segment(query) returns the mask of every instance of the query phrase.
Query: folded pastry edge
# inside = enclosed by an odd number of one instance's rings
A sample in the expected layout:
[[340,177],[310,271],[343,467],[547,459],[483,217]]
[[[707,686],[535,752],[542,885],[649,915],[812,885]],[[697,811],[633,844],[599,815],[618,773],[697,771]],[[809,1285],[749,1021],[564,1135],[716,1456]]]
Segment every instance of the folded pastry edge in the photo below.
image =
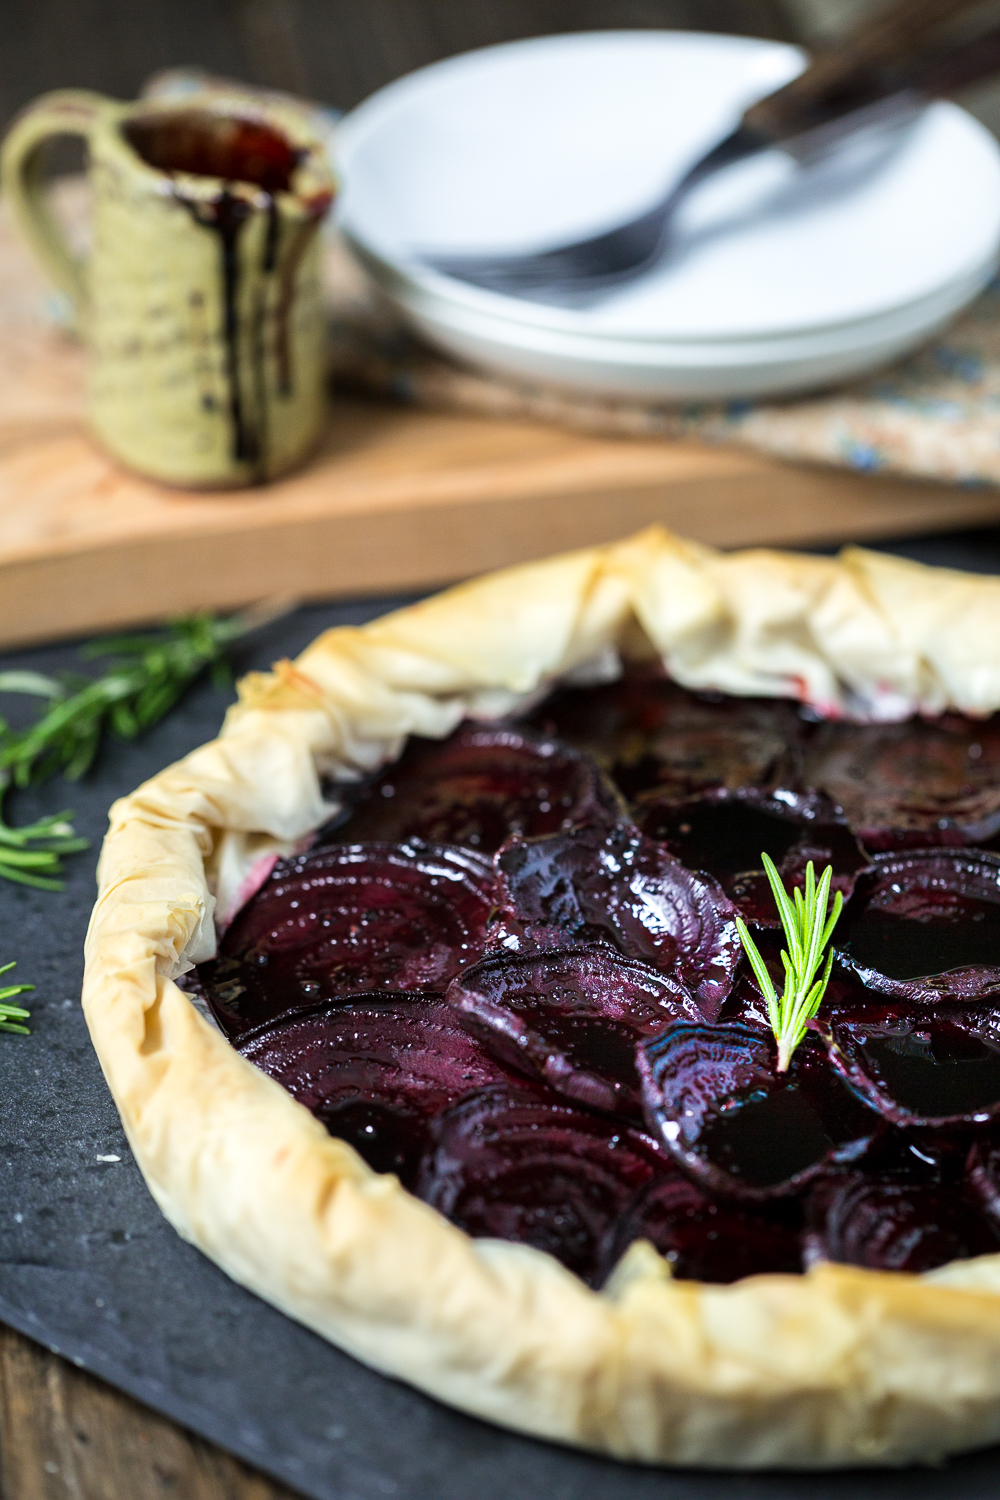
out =
[[[214,951],[213,913],[247,887],[259,862],[291,849],[329,816],[338,784],[395,757],[410,732],[445,736],[465,714],[493,717],[612,656],[658,655],[685,686],[799,697],[824,712],[871,718],[888,711],[990,713],[1000,706],[1000,582],[856,552],[834,559],[768,552],[720,554],[653,529],[632,539],[485,576],[364,626],[326,632],[296,662],[246,680],[221,735],[115,804],[99,867],[99,893],[88,935],[83,1005],[94,1044],[144,1178],[169,1221],[236,1280],[360,1359],[465,1411],[523,1432],[647,1463],[729,1468],[816,1468],[929,1461],[1000,1438],[1000,1255],[957,1263],[924,1277],[821,1264],[802,1276],[758,1276],[728,1287],[676,1281],[650,1245],[632,1246],[604,1293],[595,1293],[543,1252],[497,1241],[474,1241],[402,1189],[395,1177],[377,1175],[206,1023],[173,980]],[[972,619],[981,649],[961,639]]]

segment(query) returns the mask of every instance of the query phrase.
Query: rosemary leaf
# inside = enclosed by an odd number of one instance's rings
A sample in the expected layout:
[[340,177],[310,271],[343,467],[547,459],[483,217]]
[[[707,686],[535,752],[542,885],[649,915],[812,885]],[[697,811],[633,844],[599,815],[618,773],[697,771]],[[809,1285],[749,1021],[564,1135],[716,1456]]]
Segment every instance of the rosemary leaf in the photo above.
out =
[[61,683],[52,678],[27,670],[13,670],[0,673],[0,692],[14,692],[55,699],[65,696],[66,689]]
[[[19,1023],[30,1018],[30,1012],[19,1006],[10,1004],[9,1001],[24,993],[34,990],[35,986],[28,984],[16,984],[0,988],[0,1031],[28,1035],[30,1029]],[[0,975],[8,972],[15,967],[14,961],[0,967]]]
[[[61,856],[88,848],[89,840],[75,836],[70,812],[64,811],[38,819],[34,824],[14,827],[7,825],[0,815],[0,878],[39,889],[59,891],[63,889]],[[0,797],[4,783],[0,779]]]
[[843,906],[843,895],[838,890],[830,903],[832,867],[826,867],[817,882],[812,861],[806,867],[804,888],[794,887],[790,900],[772,859],[765,853],[762,858],[784,931],[786,946],[780,955],[784,971],[783,993],[779,996],[762,957],[742,919],[735,919],[741,942],[766,1003],[769,1018],[778,1048],[777,1071],[786,1072],[794,1051],[806,1034],[808,1024],[817,1014],[831,974],[834,953],[828,952],[822,976],[816,976]]

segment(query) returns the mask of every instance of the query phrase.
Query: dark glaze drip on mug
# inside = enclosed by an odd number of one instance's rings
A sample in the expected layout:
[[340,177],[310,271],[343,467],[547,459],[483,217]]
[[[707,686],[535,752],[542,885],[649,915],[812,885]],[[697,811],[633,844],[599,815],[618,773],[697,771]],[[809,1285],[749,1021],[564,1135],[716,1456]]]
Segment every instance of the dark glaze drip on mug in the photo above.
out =
[[251,204],[231,193],[229,184],[225,184],[217,198],[208,203],[187,198],[174,186],[174,196],[198,226],[215,233],[219,238],[223,297],[223,333],[232,435],[232,457],[253,465],[255,480],[263,479],[261,436],[256,426],[247,421],[239,370],[239,333],[238,300],[239,274],[238,243],[240,232],[253,211]]
[[[233,438],[231,456],[252,466],[256,483],[266,479],[268,446],[266,371],[266,294],[262,289],[253,309],[249,335],[255,417],[249,414],[240,379],[239,358],[239,234],[254,208],[231,192],[228,183],[215,201],[209,204],[185,198],[175,187],[174,196],[199,226],[214,232],[219,236],[223,287],[223,330],[226,354],[226,370]],[[294,301],[296,272],[319,225],[319,216],[309,218],[294,229],[284,254],[280,254],[280,219],[275,198],[267,193],[267,225],[261,269],[265,276],[276,276],[277,288],[273,311],[277,395],[286,398],[295,393],[289,322]]]

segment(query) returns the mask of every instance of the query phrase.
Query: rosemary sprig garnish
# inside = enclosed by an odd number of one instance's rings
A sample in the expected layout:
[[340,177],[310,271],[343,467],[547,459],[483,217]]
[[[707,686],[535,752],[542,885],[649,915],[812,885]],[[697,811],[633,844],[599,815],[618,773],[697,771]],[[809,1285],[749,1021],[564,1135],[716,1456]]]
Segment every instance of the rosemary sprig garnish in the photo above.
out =
[[[28,1035],[30,1029],[19,1022],[29,1019],[30,1013],[21,1007],[7,1003],[13,998],[29,991],[33,991],[35,987],[29,984],[16,984],[0,988],[0,1031]],[[0,975],[7,973],[16,966],[14,961],[0,967]]]
[[828,955],[822,977],[815,978],[843,906],[842,892],[836,892],[828,914],[832,867],[827,865],[817,883],[812,860],[806,866],[804,890],[796,886],[790,900],[773,860],[765,853],[763,863],[777,906],[787,945],[781,952],[785,981],[782,996],[778,996],[763,959],[742,919],[737,917],[736,922],[742,944],[766,1002],[768,1016],[778,1047],[777,1071],[786,1072],[794,1051],[805,1036],[808,1022],[817,1014],[830,977],[833,959],[832,949]]

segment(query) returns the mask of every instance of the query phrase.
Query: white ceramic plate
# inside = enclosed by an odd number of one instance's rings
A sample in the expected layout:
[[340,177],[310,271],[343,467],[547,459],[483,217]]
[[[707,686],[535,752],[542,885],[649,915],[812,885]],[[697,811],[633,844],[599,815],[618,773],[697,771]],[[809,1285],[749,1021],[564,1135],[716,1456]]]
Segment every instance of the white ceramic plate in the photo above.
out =
[[[339,140],[345,185],[340,223],[407,315],[444,348],[512,374],[616,392],[693,396],[790,390],[855,373],[918,343],[980,288],[994,264],[1000,239],[1000,150],[990,135],[956,106],[939,103],[894,137],[863,137],[834,161],[804,172],[779,151],[733,168],[690,199],[678,222],[674,251],[659,270],[585,310],[555,308],[491,294],[434,273],[420,262],[419,251],[534,249],[599,230],[646,207],[706,146],[726,133],[747,103],[797,73],[803,62],[797,49],[756,40],[685,33],[621,32],[546,38],[492,48],[434,65],[381,90],[342,123]],[[822,366],[832,338],[837,358]]]
[[923,301],[916,312],[907,309],[874,319],[863,329],[831,329],[811,338],[779,336],[757,341],[667,343],[600,337],[515,324],[429,295],[390,276],[369,260],[369,269],[408,322],[429,341],[449,355],[518,380],[547,383],[593,394],[671,401],[758,397],[813,389],[868,372],[904,354],[943,327],[992,278],[993,260],[979,272]]

